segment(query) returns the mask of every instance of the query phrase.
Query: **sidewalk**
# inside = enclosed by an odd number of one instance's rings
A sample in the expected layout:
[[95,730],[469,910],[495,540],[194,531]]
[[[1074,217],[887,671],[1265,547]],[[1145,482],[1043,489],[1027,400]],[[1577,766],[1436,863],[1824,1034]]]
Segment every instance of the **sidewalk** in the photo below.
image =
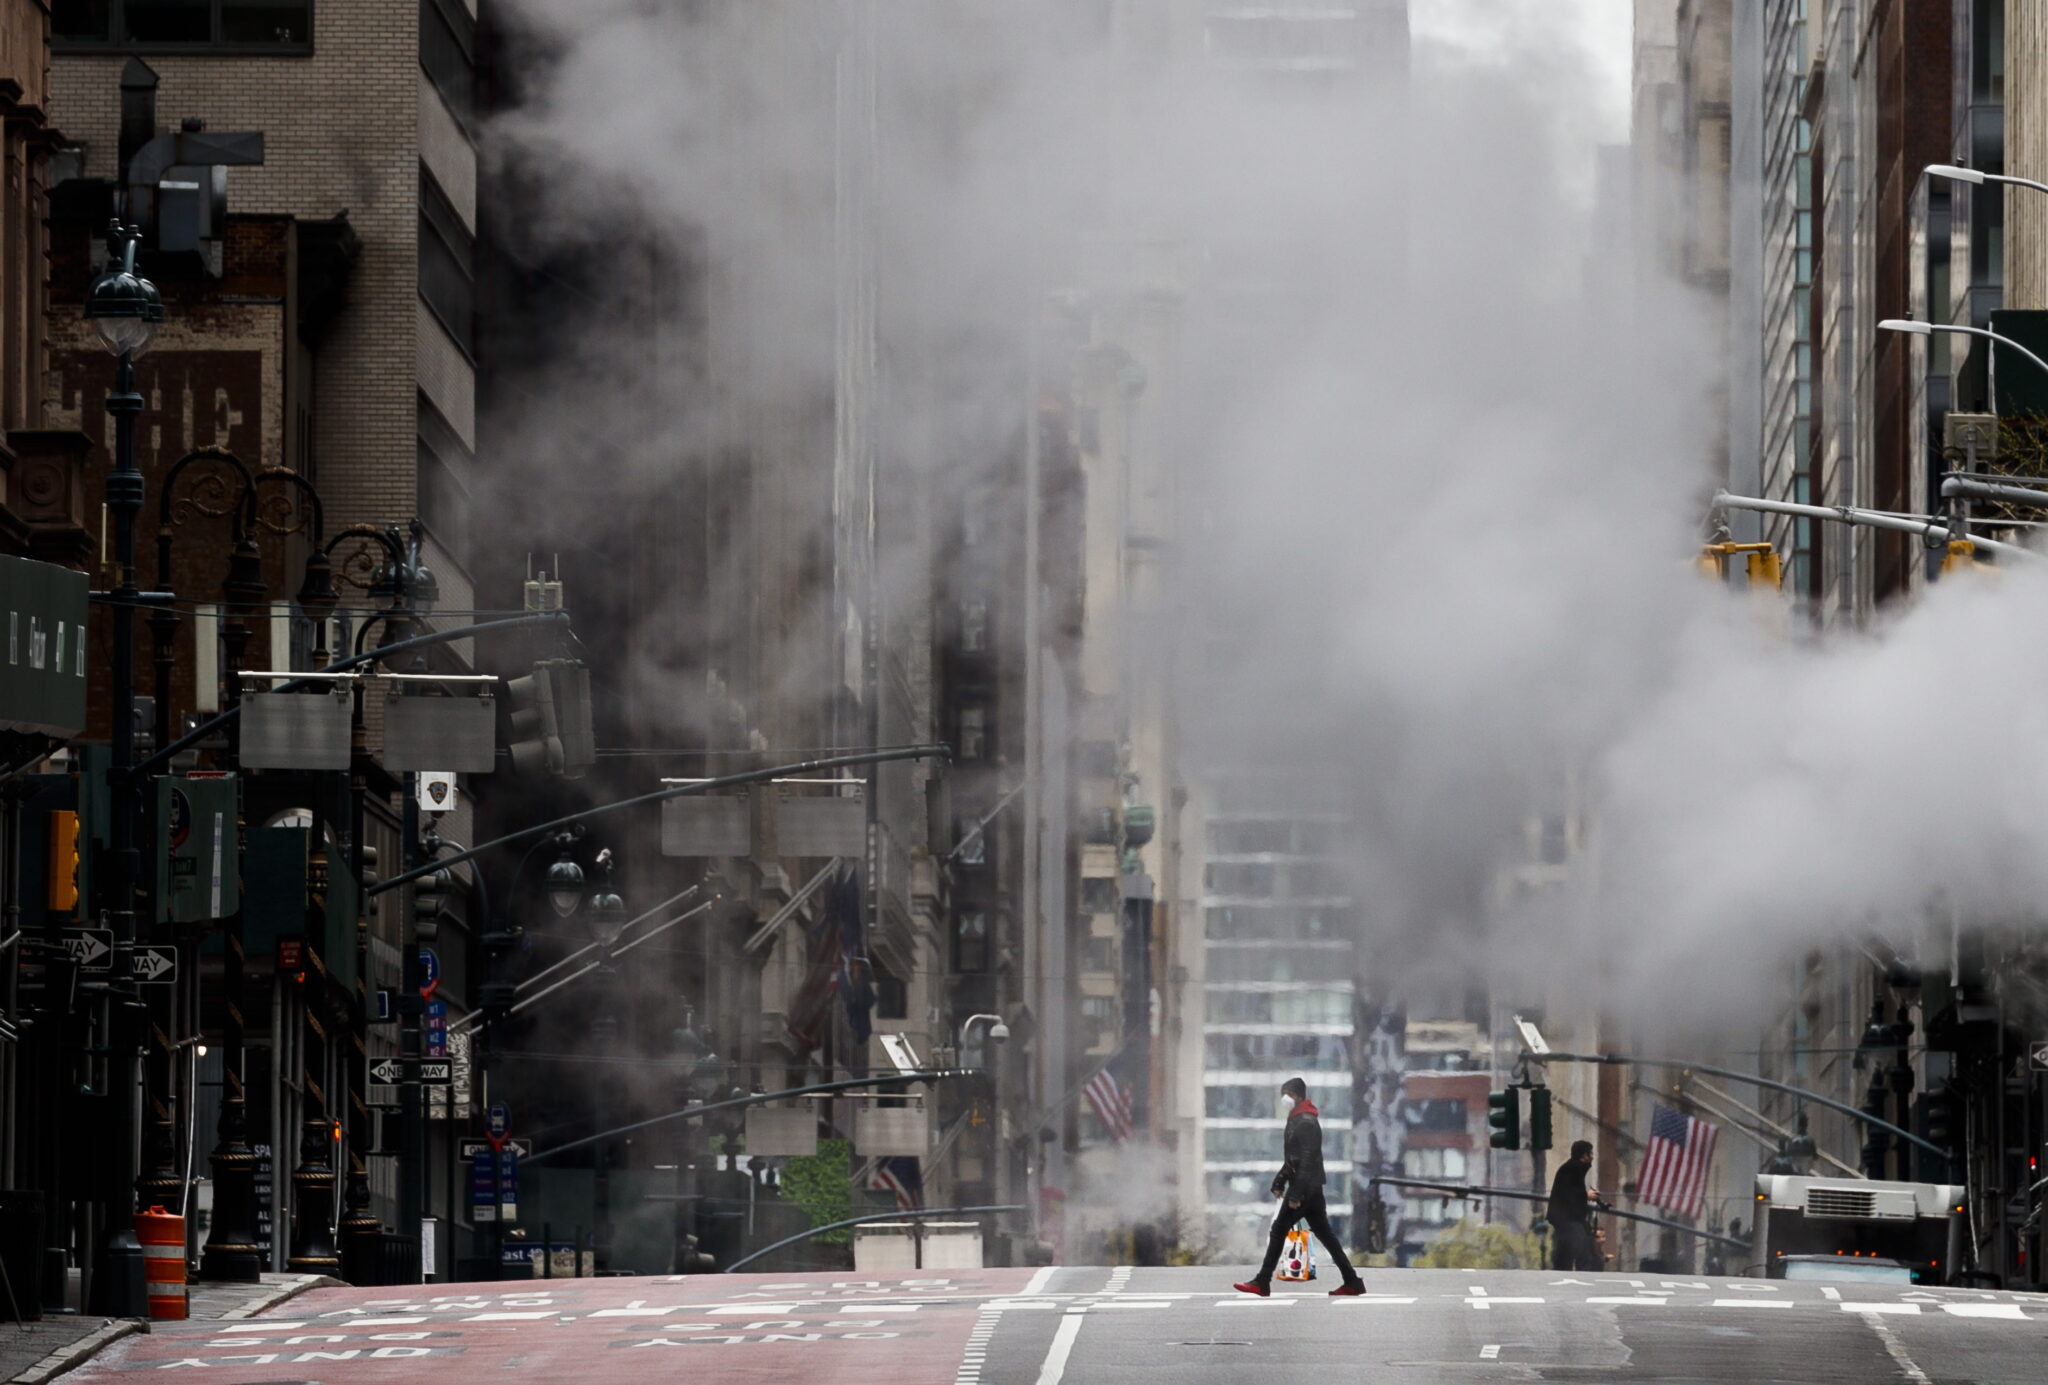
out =
[[[67,1314],[24,1324],[0,1323],[0,1380],[10,1385],[39,1385],[82,1363],[109,1344],[129,1334],[150,1330],[148,1321]],[[341,1283],[326,1276],[265,1273],[258,1283],[236,1284],[194,1283],[189,1286],[189,1320],[203,1321],[251,1317],[308,1289]]]

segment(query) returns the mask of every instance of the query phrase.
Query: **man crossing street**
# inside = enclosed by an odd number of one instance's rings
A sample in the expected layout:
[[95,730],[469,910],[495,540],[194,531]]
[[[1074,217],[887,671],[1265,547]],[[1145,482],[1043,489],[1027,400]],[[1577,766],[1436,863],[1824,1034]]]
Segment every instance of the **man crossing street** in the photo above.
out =
[[1289,1232],[1298,1223],[1304,1222],[1325,1247],[1343,1279],[1330,1297],[1360,1296],[1366,1292],[1328,1218],[1325,1196],[1321,1129],[1318,1110],[1308,1098],[1305,1080],[1295,1076],[1283,1084],[1282,1094],[1291,1104],[1283,1135],[1283,1166],[1273,1180],[1272,1191],[1283,1202],[1273,1221],[1267,1251],[1259,1273],[1251,1280],[1233,1285],[1239,1291],[1260,1296],[1269,1296],[1271,1281]]

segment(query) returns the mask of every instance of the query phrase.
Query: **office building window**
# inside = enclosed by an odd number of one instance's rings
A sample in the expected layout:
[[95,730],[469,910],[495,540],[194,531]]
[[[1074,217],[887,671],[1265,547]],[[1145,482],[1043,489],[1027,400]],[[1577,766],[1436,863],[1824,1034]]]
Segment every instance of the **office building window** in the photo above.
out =
[[988,914],[979,910],[962,912],[955,917],[953,943],[953,971],[960,973],[979,973],[989,970]]
[[974,761],[984,759],[987,750],[986,715],[985,709],[977,707],[962,708],[959,718],[958,758],[963,761]]
[[474,241],[455,208],[423,166],[420,172],[418,228],[419,250],[417,274],[420,297],[466,354],[474,351]]
[[313,0],[56,0],[52,7],[52,37],[57,46],[116,46],[140,48],[211,48],[227,51],[310,52],[313,40]]

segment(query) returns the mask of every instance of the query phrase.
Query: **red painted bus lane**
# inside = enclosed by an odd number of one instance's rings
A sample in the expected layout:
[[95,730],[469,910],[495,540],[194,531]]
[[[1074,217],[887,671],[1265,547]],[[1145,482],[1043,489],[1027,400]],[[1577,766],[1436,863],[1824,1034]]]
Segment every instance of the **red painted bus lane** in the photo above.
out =
[[981,1270],[917,1275],[682,1276],[527,1281],[519,1285],[423,1286],[412,1294],[388,1288],[315,1290],[261,1317],[234,1323],[160,1324],[153,1333],[124,1340],[69,1378],[81,1382],[117,1382],[184,1372],[219,1385],[305,1380],[337,1385],[446,1378],[447,1371],[524,1370],[546,1380],[672,1381],[679,1364],[712,1369],[729,1385],[790,1380],[829,1371],[834,1382],[952,1385],[985,1301],[1021,1292],[1032,1274],[1027,1270]]

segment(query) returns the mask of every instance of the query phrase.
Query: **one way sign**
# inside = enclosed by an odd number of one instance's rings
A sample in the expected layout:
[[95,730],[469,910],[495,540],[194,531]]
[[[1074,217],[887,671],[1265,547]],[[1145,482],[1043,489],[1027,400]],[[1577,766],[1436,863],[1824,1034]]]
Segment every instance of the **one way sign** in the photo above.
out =
[[169,983],[175,980],[177,971],[177,956],[175,946],[144,946],[137,948],[133,954],[132,966],[135,976],[144,983]]
[[63,937],[63,946],[70,959],[86,971],[110,971],[112,966],[113,934],[110,929],[89,928],[67,932]]
[[[389,1058],[373,1064],[368,1071],[371,1082],[387,1085],[394,1085],[403,1081],[403,1062],[396,1058]],[[431,1084],[448,1084],[452,1077],[452,1064],[447,1061],[426,1060],[419,1063],[420,1082]]]
[[2048,1071],[2048,1042],[2034,1044],[2030,1051],[2031,1067],[2037,1071]]

